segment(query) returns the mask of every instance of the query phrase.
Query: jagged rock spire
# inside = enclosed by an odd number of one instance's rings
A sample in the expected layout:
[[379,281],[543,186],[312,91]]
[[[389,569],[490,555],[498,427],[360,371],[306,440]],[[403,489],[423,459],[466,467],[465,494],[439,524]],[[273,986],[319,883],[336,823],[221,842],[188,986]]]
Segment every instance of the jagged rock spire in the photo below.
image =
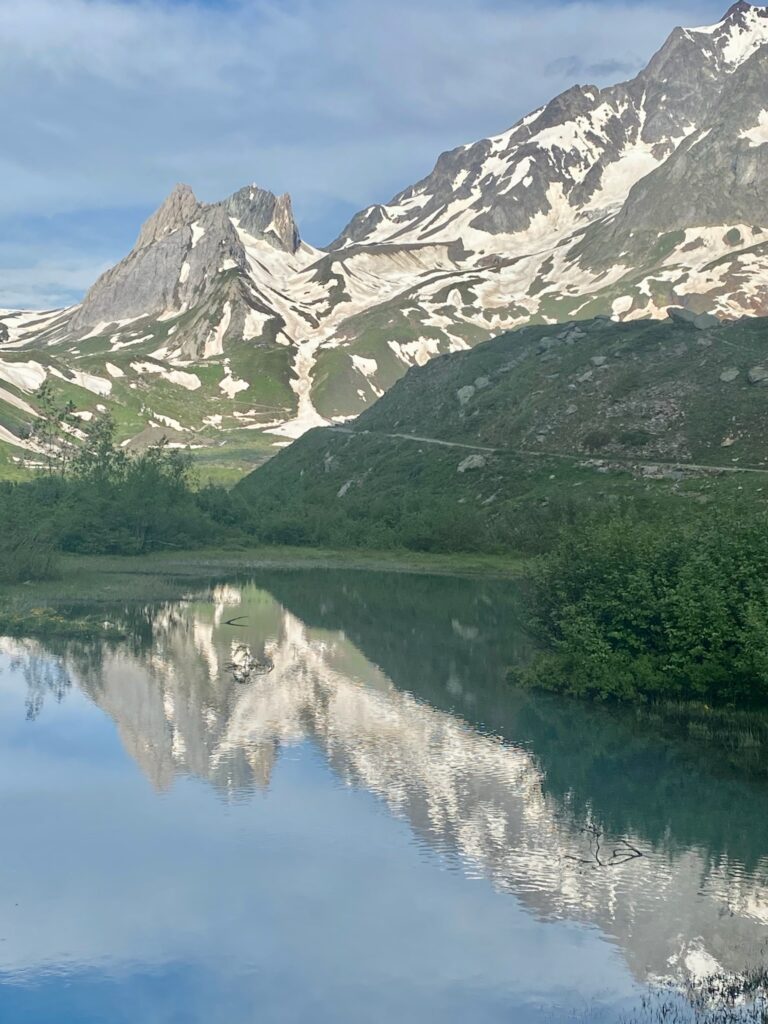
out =
[[179,228],[187,225],[194,221],[200,209],[200,205],[197,200],[191,187],[185,184],[177,184],[167,198],[153,215],[145,222],[140,231],[136,244],[134,249],[139,249],[158,241]]
[[237,221],[238,227],[254,237],[267,241],[275,247],[294,253],[300,244],[300,236],[292,211],[291,198],[287,193],[277,197],[271,192],[253,184],[243,188],[224,201],[223,205],[230,217]]

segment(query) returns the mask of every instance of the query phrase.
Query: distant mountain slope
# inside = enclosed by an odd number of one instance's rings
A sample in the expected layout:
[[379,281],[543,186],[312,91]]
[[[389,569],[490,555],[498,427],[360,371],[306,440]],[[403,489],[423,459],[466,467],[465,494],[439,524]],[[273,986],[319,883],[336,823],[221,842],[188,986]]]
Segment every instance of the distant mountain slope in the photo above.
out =
[[313,426],[356,416],[412,367],[517,327],[609,315],[620,322],[662,316],[671,304],[730,317],[768,312],[768,10],[737,2],[713,27],[676,30],[636,79],[608,88],[576,85],[502,134],[442,154],[432,173],[391,200],[358,213],[326,252],[302,243],[289,199],[250,185],[222,202],[202,205],[187,186],[178,186],[142,229],[132,253],[98,280],[79,307],[40,314],[0,312],[0,385],[14,400],[0,396],[0,444],[15,446],[17,460],[35,452],[23,438],[32,414],[18,403],[33,406],[31,382],[53,376],[86,416],[102,405],[113,410],[125,439],[138,442],[172,422],[177,442],[189,441],[214,459],[261,458]]
[[241,482],[235,491],[247,500],[264,536],[288,542],[455,547],[509,547],[537,551],[573,503],[627,495],[652,497],[659,488],[667,495],[703,501],[712,487],[768,493],[768,319],[751,319],[719,326],[715,318],[674,311],[674,320],[616,323],[604,318],[557,327],[529,327],[413,369],[353,425],[312,431]]

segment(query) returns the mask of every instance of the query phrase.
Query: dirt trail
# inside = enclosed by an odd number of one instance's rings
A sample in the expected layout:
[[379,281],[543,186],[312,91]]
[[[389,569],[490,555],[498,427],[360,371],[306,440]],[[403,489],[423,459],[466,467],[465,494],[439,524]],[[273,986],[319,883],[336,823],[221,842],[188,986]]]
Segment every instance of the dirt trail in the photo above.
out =
[[[492,454],[512,454],[525,457],[542,458],[546,457],[563,459],[581,463],[589,460],[588,456],[561,452],[484,446],[401,433],[388,433],[376,431],[362,431],[336,426],[331,428],[334,432],[351,435],[384,437],[440,446],[482,452]],[[676,461],[655,460],[647,461],[610,456],[602,461],[623,466],[647,468],[661,467],[707,473],[712,472],[768,474],[768,468],[698,464]]]

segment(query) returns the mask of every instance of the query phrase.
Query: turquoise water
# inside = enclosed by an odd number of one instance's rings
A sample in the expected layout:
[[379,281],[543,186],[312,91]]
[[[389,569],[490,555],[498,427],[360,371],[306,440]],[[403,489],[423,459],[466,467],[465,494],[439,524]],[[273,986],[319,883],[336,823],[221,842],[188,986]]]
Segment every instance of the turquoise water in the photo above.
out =
[[768,788],[717,773],[704,756],[694,761],[636,731],[628,720],[572,703],[520,694],[505,683],[506,668],[526,655],[527,643],[518,626],[523,595],[503,583],[362,573],[295,571],[193,589],[182,602],[105,609],[105,617],[129,626],[133,639],[118,644],[2,640],[0,655],[0,1021],[40,1024],[240,1024],[244,1022],[463,1022],[616,1020],[662,977],[681,981],[758,962],[768,938]]

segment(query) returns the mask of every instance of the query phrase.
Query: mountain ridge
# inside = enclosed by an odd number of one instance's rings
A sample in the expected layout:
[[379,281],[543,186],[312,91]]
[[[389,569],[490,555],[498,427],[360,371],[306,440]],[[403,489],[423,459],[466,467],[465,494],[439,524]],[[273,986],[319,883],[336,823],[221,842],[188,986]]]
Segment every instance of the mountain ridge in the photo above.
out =
[[35,457],[19,402],[34,406],[34,381],[55,378],[84,415],[113,406],[126,442],[162,427],[158,415],[179,425],[178,438],[205,450],[235,448],[257,460],[312,427],[353,418],[377,400],[410,367],[526,325],[610,316],[619,321],[665,316],[670,305],[730,318],[768,313],[768,174],[768,9],[737,2],[716,25],[675,30],[636,78],[605,88],[575,85],[498,135],[442,153],[430,174],[391,199],[358,212],[325,251],[302,241],[289,198],[252,185],[217,203],[201,204],[189,186],[178,185],[142,227],[132,252],[98,279],[78,307],[39,314],[0,311],[0,386],[17,401],[0,398],[0,442],[15,446],[17,461]]

